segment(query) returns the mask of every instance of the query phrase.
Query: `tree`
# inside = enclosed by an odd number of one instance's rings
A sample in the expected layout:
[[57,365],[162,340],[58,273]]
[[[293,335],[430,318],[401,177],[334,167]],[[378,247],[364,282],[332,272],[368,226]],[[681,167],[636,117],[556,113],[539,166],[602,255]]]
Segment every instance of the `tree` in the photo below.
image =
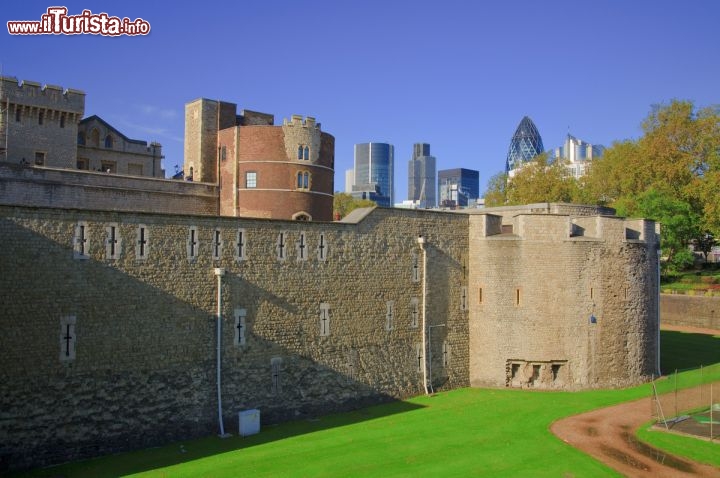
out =
[[575,178],[568,173],[564,162],[559,160],[553,162],[549,161],[547,154],[543,153],[524,165],[508,182],[506,189],[507,204],[515,205],[542,202],[573,202],[579,195],[578,183]]
[[691,265],[694,260],[689,248],[690,243],[699,235],[699,216],[693,210],[692,206],[687,202],[674,198],[671,192],[663,191],[656,189],[650,189],[637,197],[634,206],[634,210],[624,210],[624,205],[618,208],[618,213],[622,215],[643,217],[661,222],[661,245],[662,253],[665,259],[663,265],[666,270],[680,270]]
[[372,207],[376,206],[376,202],[365,199],[355,199],[350,194],[338,192],[335,192],[333,202],[333,214],[336,219],[341,219],[355,209],[365,207]]
[[487,188],[484,194],[485,207],[489,207],[502,206],[506,204],[507,197],[506,193],[507,179],[508,177],[506,172],[500,172],[491,177],[488,182]]
[[701,252],[704,256],[705,263],[709,262],[708,261],[708,255],[712,250],[714,246],[718,244],[718,242],[711,233],[707,231],[694,240],[694,251]]
[[720,231],[720,114],[716,108],[695,109],[692,102],[675,100],[665,105],[655,105],[642,124],[644,134],[637,140],[614,143],[601,157],[592,161],[587,175],[581,182],[581,196],[588,202],[612,206],[622,215],[641,215],[659,220],[662,224],[663,252],[668,255],[668,263],[676,268],[692,259],[688,246],[690,240],[705,229],[717,237]]

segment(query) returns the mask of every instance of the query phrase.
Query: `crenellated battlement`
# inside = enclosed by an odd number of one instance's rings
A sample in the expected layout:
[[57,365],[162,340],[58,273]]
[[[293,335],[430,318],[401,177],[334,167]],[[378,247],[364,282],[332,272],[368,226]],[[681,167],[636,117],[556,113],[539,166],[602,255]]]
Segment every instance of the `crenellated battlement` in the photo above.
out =
[[14,104],[73,113],[80,115],[84,114],[85,96],[84,91],[48,84],[42,84],[37,82],[25,80],[20,81],[15,77],[1,76],[0,81],[0,100]]
[[655,221],[644,219],[627,220],[619,217],[599,215],[585,216],[574,216],[566,214],[536,214],[523,212],[510,217],[498,214],[486,213],[474,215],[472,221],[477,225],[475,234],[480,238],[489,238],[494,236],[498,238],[524,240],[553,241],[557,242],[580,239],[593,239],[620,243],[630,241],[637,241],[656,246],[659,242],[659,225]]
[[305,117],[304,119],[302,115],[292,115],[290,121],[286,118],[283,119],[283,126],[300,126],[308,128],[320,129],[321,125],[320,123],[317,123],[315,118],[310,116]]

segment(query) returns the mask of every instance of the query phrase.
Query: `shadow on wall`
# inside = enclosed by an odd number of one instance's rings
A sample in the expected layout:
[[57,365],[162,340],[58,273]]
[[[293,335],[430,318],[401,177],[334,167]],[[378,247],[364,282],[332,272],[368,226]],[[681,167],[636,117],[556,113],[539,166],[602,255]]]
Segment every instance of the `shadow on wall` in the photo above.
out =
[[[199,269],[191,267],[186,259],[167,262],[165,266],[137,264],[134,254],[118,261],[73,259],[73,249],[64,239],[75,224],[74,220],[56,221],[52,229],[42,234],[23,226],[21,220],[0,219],[0,301],[5,305],[0,322],[5,337],[0,362],[0,471],[46,465],[210,435],[217,432],[215,299],[216,285],[211,268],[207,267],[207,279],[198,284]],[[319,363],[294,350],[249,333],[245,349],[233,349],[233,316],[229,305],[224,309],[223,360],[223,417],[228,431],[236,432],[237,412],[245,408],[259,408],[263,425],[273,421],[310,417],[395,399],[339,370]],[[361,412],[321,421],[314,425],[291,427],[280,433],[267,432],[247,441],[248,445],[374,418],[373,411]],[[298,313],[292,304],[262,288],[245,282],[242,286],[255,301],[247,305],[258,310],[266,303],[289,314]],[[417,407],[400,402],[378,413],[401,413]],[[272,358],[281,357],[283,366],[276,370],[271,365]],[[186,461],[184,456],[168,458],[168,464]],[[75,317],[74,329],[65,329],[69,316]],[[210,445],[206,455],[224,451]],[[96,241],[97,257],[105,246]],[[75,359],[68,359],[71,345],[75,351]],[[229,440],[225,446],[236,448],[238,443]],[[143,471],[143,464],[129,471]],[[273,376],[280,371],[279,383]]]

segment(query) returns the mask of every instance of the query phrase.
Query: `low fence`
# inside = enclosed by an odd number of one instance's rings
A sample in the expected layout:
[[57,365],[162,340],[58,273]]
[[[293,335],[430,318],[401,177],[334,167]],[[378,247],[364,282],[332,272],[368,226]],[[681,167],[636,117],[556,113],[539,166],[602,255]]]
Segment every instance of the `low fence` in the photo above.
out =
[[699,373],[687,374],[677,372],[659,380],[654,380],[652,384],[651,416],[657,427],[678,433],[691,435],[710,440],[720,440],[720,372],[720,363],[706,367],[700,367]]

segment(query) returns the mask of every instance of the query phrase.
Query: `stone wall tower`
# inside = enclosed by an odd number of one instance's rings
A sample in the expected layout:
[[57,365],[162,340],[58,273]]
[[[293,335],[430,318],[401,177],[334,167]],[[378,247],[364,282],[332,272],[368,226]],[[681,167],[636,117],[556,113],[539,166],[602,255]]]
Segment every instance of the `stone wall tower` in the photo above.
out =
[[186,178],[195,181],[211,183],[217,183],[219,162],[218,135],[219,131],[236,125],[236,105],[232,103],[201,98],[190,102],[185,105],[184,171]]
[[76,165],[78,124],[84,113],[85,93],[81,91],[27,81],[18,82],[16,77],[0,77],[0,147],[0,161],[5,161],[30,165],[75,169]]

